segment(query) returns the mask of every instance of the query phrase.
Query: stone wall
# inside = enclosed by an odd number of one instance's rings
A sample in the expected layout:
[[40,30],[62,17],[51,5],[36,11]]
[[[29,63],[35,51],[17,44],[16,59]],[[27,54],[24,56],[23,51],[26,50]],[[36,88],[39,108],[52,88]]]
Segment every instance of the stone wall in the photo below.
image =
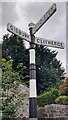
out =
[[[52,105],[47,105],[43,107],[45,108],[39,108],[38,113],[38,118],[57,118],[61,118],[61,120],[65,119],[63,120],[68,120],[68,105],[62,105],[54,104],[50,104]],[[59,120],[60,120],[60,119],[57,119]]]
[[[68,120],[68,105],[60,105],[56,104],[52,104],[50,105],[46,105],[43,107],[38,108],[38,119],[36,120]],[[19,89],[22,93],[26,93],[28,94],[24,97],[23,102],[23,104],[20,109],[19,111],[18,120],[30,120],[29,117],[29,88],[27,86],[23,85],[20,84]]]
[[[20,84],[19,86],[19,90],[23,93],[26,93],[26,95],[23,99],[23,105],[22,103],[20,110],[19,108],[18,120],[25,120],[25,118],[30,118],[29,117],[29,88],[25,85]],[[27,120],[28,119],[26,119],[26,120]]]

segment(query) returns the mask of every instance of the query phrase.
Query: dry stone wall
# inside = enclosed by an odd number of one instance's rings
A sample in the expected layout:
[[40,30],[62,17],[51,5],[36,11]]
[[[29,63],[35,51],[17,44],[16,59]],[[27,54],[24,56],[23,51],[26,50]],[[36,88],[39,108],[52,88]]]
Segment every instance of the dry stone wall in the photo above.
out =
[[68,105],[62,105],[54,104],[50,104],[52,105],[47,105],[43,107],[45,108],[40,108],[38,112],[38,117],[41,118],[51,118],[55,119],[56,117],[57,120],[61,120],[59,119],[64,120],[62,119],[67,120],[68,120]]
[[[38,109],[38,120],[68,120],[68,105],[62,105],[56,104],[52,104],[50,105],[45,105],[45,106]],[[20,84],[19,89],[22,93],[26,93],[25,92],[28,94],[24,97],[23,102],[23,103],[19,111],[18,120],[29,120],[29,88],[27,86],[23,85]]]
[[20,119],[21,120],[25,120],[25,118],[29,118],[29,88],[25,85],[20,84],[19,89],[22,93],[26,93],[26,95],[23,99],[23,104],[22,104],[20,109],[19,112],[18,116],[18,120]]

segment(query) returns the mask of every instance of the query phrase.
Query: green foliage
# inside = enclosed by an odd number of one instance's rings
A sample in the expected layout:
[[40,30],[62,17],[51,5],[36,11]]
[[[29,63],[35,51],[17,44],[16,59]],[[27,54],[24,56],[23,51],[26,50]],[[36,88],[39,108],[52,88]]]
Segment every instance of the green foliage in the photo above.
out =
[[[2,120],[15,120],[16,116],[17,118],[18,112],[18,111],[20,107],[23,103],[23,98],[26,94],[27,93],[22,93],[19,89],[19,85],[21,77],[20,77],[19,73],[13,70],[12,66],[13,60],[11,59],[8,61],[5,60],[7,59],[2,59],[2,89],[1,87],[2,95],[2,107],[1,105],[3,114]],[[19,63],[18,68],[22,66],[20,65]],[[23,78],[24,80],[24,77],[25,76],[21,75]]]
[[[24,39],[19,38],[19,37],[12,34],[10,37],[8,34],[3,36],[2,51],[2,57],[6,59],[7,60],[13,59],[13,61],[12,66],[15,71],[19,72],[20,76],[21,75],[23,74],[25,78],[27,74],[28,75],[29,74],[28,69],[29,66],[28,61],[29,63],[28,58],[28,51],[25,47],[23,40]],[[26,83],[29,79],[29,75],[28,77],[23,79]],[[23,69],[23,66],[27,66],[25,67]]]
[[18,72],[13,71],[12,65],[13,61],[12,59],[8,61],[5,60],[7,59],[2,59],[2,87],[6,92],[6,89],[12,88],[14,84],[15,79],[16,80],[19,80],[20,82],[20,77]]
[[59,91],[60,95],[64,95],[68,96],[68,78],[66,79],[65,79],[63,84],[59,87]]
[[51,91],[44,93],[39,96],[38,97],[38,105],[39,107],[44,106],[48,104],[52,104],[53,103],[54,104],[55,103],[55,99],[59,96],[58,89],[52,88]]
[[[36,45],[36,60],[37,76],[37,89],[38,95],[44,93],[42,92],[48,91],[53,87],[57,87],[55,88],[59,87],[59,86],[61,83],[64,77],[64,69],[62,69],[62,64],[59,59],[58,61],[56,57],[58,53],[56,51],[52,51],[46,47],[45,49],[45,47],[40,45]],[[28,76],[29,72],[29,62],[28,57],[29,59],[29,53],[27,49],[25,48],[23,40],[21,38],[17,37],[16,36],[12,34],[9,38],[9,35],[4,35],[3,38],[2,50],[2,54],[3,58],[6,58],[7,60],[11,58],[13,59],[13,69],[17,71],[21,75],[23,74],[25,78],[24,77],[24,81],[28,86],[29,84],[29,76],[26,77],[27,74]],[[21,69],[17,68],[17,65],[20,63],[23,63],[27,68],[26,70],[25,67],[23,71],[22,67]],[[20,66],[20,67],[23,65],[21,64]],[[21,79],[23,79],[22,76]]]
[[[13,63],[15,68],[18,64],[19,63],[23,62],[24,64],[25,54],[24,56],[25,52],[25,47],[23,41],[23,40],[18,37],[17,37],[14,35],[12,34],[10,37],[7,33],[7,35],[4,35],[3,38],[2,50],[2,54],[3,58],[7,59],[7,61],[10,57],[15,61]],[[15,63],[16,61],[16,65]]]
[[59,104],[68,105],[68,96],[59,96],[55,101],[55,103]]
[[48,91],[53,87],[59,88],[57,87],[61,84],[63,77],[64,79],[64,69],[61,68],[62,62],[61,64],[59,59],[59,62],[56,58],[57,52],[56,51],[52,51],[47,48],[45,48],[42,46],[38,46],[40,45],[36,46],[36,56],[37,70],[37,88],[38,94],[40,94],[46,91]]
[[2,120],[14,120],[16,116],[15,115],[14,113],[16,112],[15,109],[14,105],[10,103],[11,104],[7,103],[7,100],[4,104],[3,102],[2,108],[2,112],[3,110],[4,112],[2,116]]

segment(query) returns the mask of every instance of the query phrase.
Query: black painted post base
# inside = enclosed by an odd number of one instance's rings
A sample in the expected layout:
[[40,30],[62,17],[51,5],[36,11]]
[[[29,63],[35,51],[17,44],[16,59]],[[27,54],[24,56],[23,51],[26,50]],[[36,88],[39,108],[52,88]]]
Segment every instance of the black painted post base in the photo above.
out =
[[29,99],[29,106],[30,104],[29,109],[29,114],[30,112],[29,118],[37,118],[37,98],[32,98],[34,97],[30,98]]

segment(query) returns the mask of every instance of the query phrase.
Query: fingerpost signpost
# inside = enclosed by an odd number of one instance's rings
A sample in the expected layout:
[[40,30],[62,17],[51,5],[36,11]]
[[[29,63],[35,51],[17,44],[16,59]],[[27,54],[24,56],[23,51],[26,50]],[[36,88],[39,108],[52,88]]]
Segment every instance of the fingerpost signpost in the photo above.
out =
[[56,11],[57,10],[55,2],[50,8],[42,17],[36,24],[32,23],[31,23],[27,26],[29,26],[30,35],[28,35],[28,34],[17,27],[9,23],[7,25],[7,30],[12,33],[29,42],[30,42],[30,50],[29,48],[30,56],[30,63],[29,67],[30,75],[30,87],[29,94],[30,92],[29,97],[29,118],[32,120],[37,120],[37,98],[36,83],[36,69],[35,54],[35,44],[38,44],[43,45],[49,47],[53,47],[57,48],[64,49],[64,43],[62,42],[51,40],[46,39],[42,38],[35,37],[35,34],[43,25]]

